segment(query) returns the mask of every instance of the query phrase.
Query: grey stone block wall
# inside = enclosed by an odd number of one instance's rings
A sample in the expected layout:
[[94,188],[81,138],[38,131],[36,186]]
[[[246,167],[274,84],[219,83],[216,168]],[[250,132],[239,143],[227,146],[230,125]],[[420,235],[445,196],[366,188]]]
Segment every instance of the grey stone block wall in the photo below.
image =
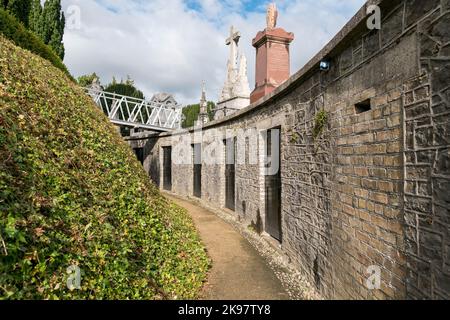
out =
[[[410,298],[450,298],[450,229],[449,196],[450,192],[449,119],[450,108],[449,1],[427,0],[369,1],[381,5],[383,20],[381,30],[369,31],[365,25],[365,7],[361,10],[325,49],[303,69],[264,101],[249,107],[238,114],[206,126],[202,132],[205,153],[214,141],[221,143],[230,133],[238,138],[237,154],[241,158],[236,167],[236,210],[233,214],[246,226],[250,226],[260,233],[265,231],[265,220],[263,158],[265,153],[264,132],[273,127],[281,126],[282,250],[290,260],[326,298],[377,299]],[[135,148],[144,145],[146,157],[144,166],[153,180],[162,187],[162,147],[173,145],[182,139],[194,143],[197,132],[189,131],[128,141]],[[224,146],[211,157],[221,160],[216,164],[202,163],[202,201],[219,208],[225,207]],[[193,164],[173,164],[173,192],[187,197],[193,194]],[[379,289],[367,288],[368,270],[372,265],[381,269],[381,285]],[[319,137],[312,136],[317,114],[324,109],[329,120]],[[323,58],[331,62],[331,69],[327,72],[320,72],[317,63]],[[370,100],[371,110],[360,113],[356,105]],[[254,129],[257,133],[253,139],[237,134],[242,130]],[[257,150],[257,163],[251,163],[249,157],[250,146]],[[173,161],[184,156],[174,150]],[[184,152],[192,152],[188,147]]]
[[420,75],[405,84],[403,97],[405,129],[404,151],[405,165],[405,203],[404,208],[407,262],[407,297],[422,299],[450,299],[450,151],[450,33],[450,9],[448,1],[442,1],[442,6],[434,10],[419,22],[417,29],[420,43],[420,60],[421,66]]

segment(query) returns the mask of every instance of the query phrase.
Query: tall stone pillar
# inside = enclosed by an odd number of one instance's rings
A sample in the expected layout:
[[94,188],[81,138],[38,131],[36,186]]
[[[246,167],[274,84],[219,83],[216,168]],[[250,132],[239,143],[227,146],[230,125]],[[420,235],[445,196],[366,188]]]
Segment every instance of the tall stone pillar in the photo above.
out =
[[276,28],[276,24],[278,13],[275,5],[270,5],[267,14],[267,28],[263,31],[258,32],[252,43],[256,50],[256,74],[255,78],[256,82],[254,91],[251,93],[250,100],[252,104],[271,92],[290,77],[290,53],[289,48],[290,44],[294,39],[294,34],[286,31],[281,28]]

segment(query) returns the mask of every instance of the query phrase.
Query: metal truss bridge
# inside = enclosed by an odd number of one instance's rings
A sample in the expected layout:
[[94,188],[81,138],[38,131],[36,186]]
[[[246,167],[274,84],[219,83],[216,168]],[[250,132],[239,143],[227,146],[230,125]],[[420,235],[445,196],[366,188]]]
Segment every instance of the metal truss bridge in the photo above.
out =
[[94,101],[108,117],[112,123],[116,125],[161,132],[166,132],[178,129],[181,127],[182,106],[171,100],[167,100],[162,102],[155,99],[149,101],[107,92],[92,88],[85,88],[86,92],[92,97]]

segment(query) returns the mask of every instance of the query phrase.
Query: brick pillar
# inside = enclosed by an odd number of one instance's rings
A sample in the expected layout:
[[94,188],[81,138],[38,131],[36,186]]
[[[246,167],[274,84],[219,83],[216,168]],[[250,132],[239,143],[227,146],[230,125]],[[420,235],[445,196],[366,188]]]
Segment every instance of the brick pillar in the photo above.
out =
[[251,94],[250,101],[253,103],[271,92],[290,77],[290,57],[289,48],[290,44],[294,39],[294,34],[287,32],[281,28],[275,28],[273,29],[266,29],[258,33],[252,44],[256,49],[256,79],[255,89]]

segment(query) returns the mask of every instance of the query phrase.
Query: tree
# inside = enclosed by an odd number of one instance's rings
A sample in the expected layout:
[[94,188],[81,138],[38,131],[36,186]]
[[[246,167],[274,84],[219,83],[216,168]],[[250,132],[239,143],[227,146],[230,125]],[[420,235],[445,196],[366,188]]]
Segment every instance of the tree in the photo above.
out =
[[2,7],[13,15],[20,21],[24,24],[24,26],[28,28],[29,24],[29,15],[31,7],[31,0],[1,0]]
[[195,104],[193,105],[188,105],[184,107],[182,111],[183,117],[182,124],[182,128],[188,128],[194,126],[195,122],[198,118],[198,117],[200,110],[200,106],[199,104]]
[[40,37],[45,44],[49,45],[60,58],[62,60],[64,59],[65,51],[63,41],[65,22],[65,17],[61,5],[61,0],[46,0],[42,9],[41,0],[0,0],[0,6],[18,19],[28,29]]
[[42,39],[43,30],[42,21],[42,7],[40,1],[41,0],[31,0],[31,2],[29,16],[28,21],[29,19],[29,29],[32,31]]
[[85,75],[78,77],[77,81],[80,86],[82,87],[86,87],[92,84],[95,79],[101,80],[100,79],[95,72],[89,75]]
[[42,26],[41,30],[37,30],[37,32],[42,32],[39,34],[45,43],[49,45],[58,55],[62,60],[64,59],[65,51],[63,42],[63,38],[65,25],[65,17],[61,7],[61,0],[47,0],[44,5],[41,16]]
[[121,80],[120,83],[116,81],[115,77],[113,77],[113,82],[106,86],[105,90],[106,92],[115,93],[121,95],[132,97],[140,99],[144,99],[145,98],[143,92],[136,88],[136,87],[133,80],[128,76],[126,81]]
[[[128,76],[126,81],[121,80],[120,83],[116,81],[115,77],[113,77],[113,82],[106,86],[104,91],[121,95],[132,97],[139,99],[145,99],[143,92],[138,89],[135,85],[133,80]],[[121,125],[121,134],[124,136],[130,136],[130,128]],[[123,103],[123,109],[124,115],[123,113],[124,118],[128,118],[129,116],[127,108],[125,103]],[[143,118],[144,116],[144,121],[147,121],[147,116],[144,112]]]
[[[194,126],[196,121],[198,120],[198,118],[200,111],[200,105],[198,104],[194,104],[192,105],[188,105],[184,107],[182,111],[183,115],[182,128],[188,128]],[[210,122],[214,119],[214,115],[215,103],[211,101],[207,101],[207,111]]]
[[28,15],[27,19],[28,23],[28,28],[42,39],[43,42],[51,47],[58,56],[63,60],[65,55],[65,51],[63,41],[65,22],[65,17],[61,5],[61,0],[46,0],[43,7],[40,0],[19,0],[22,1],[28,1],[29,5]]

